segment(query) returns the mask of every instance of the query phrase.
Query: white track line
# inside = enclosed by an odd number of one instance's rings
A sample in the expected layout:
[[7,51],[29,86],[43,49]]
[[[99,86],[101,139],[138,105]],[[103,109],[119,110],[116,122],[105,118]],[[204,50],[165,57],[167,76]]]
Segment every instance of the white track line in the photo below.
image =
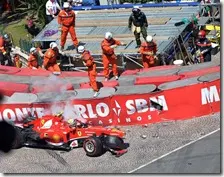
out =
[[215,133],[219,131],[221,129],[219,128],[199,138],[188,143],[173,150],[155,159],[154,159],[151,161],[145,164],[140,166],[137,168],[127,173],[132,173],[150,164],[171,154],[174,152],[175,152],[183,148],[196,142],[202,139]]

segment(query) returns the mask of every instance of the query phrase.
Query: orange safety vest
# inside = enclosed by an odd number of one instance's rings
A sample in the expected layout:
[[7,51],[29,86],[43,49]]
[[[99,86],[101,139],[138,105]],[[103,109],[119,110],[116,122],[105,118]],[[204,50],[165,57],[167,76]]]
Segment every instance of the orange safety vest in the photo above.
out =
[[119,45],[122,43],[118,40],[116,40],[112,38],[111,40],[104,39],[101,43],[102,53],[107,56],[112,56],[114,53],[114,49],[109,46],[115,45]]
[[67,27],[72,26],[76,25],[75,24],[75,17],[76,17],[74,12],[71,10],[68,12],[64,11],[66,10],[61,10],[58,16],[58,23],[62,25]]
[[56,62],[58,54],[57,52],[50,48],[45,52],[44,59],[44,63],[43,64],[45,67],[49,64],[56,64]]
[[86,51],[81,55],[81,57],[86,64],[87,67],[91,67],[94,63],[94,58],[93,58],[88,50],[84,50]]
[[3,37],[1,35],[0,37],[0,50],[4,55],[6,53],[5,46],[5,42]]
[[[150,64],[154,64],[154,55],[156,54],[157,50],[157,44],[154,42],[146,43],[148,42],[143,42],[141,45],[139,50],[142,56],[142,59],[145,60],[149,60]],[[145,52],[152,52],[152,55],[150,55],[142,54]]]

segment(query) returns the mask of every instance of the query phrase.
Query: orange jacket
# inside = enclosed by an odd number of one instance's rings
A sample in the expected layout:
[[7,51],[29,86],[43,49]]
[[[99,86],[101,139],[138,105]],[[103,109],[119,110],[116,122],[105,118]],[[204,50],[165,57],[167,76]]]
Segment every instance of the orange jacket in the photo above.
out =
[[74,26],[75,24],[75,16],[76,18],[74,11],[70,10],[72,11],[66,12],[65,10],[61,10],[58,16],[58,23],[64,26]]
[[38,59],[36,55],[30,54],[28,60],[28,67],[32,69],[32,67],[38,68]]
[[104,39],[101,43],[102,53],[107,56],[112,56],[114,53],[114,49],[109,46],[114,45],[121,45],[121,42],[118,40],[116,40],[112,38],[112,39],[108,41],[109,40]]
[[1,35],[0,37],[0,50],[4,55],[6,53],[5,46],[5,42],[3,37]]
[[58,52],[54,51],[54,50],[50,48],[45,52],[44,57],[44,59],[43,64],[45,68],[48,64],[56,64],[57,56],[58,56]]
[[[142,56],[143,61],[144,59],[149,60],[154,60],[154,55],[156,54],[157,50],[157,44],[154,42],[146,43],[148,42],[143,42],[141,45],[141,46],[139,50]],[[152,54],[150,55],[148,54],[144,54],[144,52],[152,52]]]
[[88,50],[84,50],[86,51],[81,55],[81,57],[86,64],[87,67],[91,67],[94,63],[94,58],[93,58]]

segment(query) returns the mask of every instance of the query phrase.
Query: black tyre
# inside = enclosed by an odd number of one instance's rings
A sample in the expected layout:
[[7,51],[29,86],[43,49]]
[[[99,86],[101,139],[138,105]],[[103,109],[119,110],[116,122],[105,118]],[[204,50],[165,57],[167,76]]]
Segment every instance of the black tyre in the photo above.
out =
[[17,149],[22,147],[24,143],[24,137],[22,133],[22,129],[18,127],[15,127],[16,135],[13,143],[12,144],[12,149]]
[[117,150],[125,149],[125,145],[123,139],[119,138],[121,137],[113,136],[108,136],[104,138],[104,142],[106,146],[112,149]]
[[28,123],[36,119],[35,117],[28,117],[22,121],[24,122],[22,123]]
[[87,156],[94,157],[96,157],[102,155],[104,151],[103,150],[103,145],[100,139],[101,138],[95,137],[90,137],[83,142],[83,147],[85,151]]

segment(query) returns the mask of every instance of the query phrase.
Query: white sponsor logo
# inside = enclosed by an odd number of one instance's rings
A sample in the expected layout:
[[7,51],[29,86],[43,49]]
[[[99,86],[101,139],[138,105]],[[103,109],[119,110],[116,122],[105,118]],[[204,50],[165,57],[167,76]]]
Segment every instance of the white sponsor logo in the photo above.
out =
[[121,107],[117,101],[115,99],[115,104],[116,108],[113,108],[113,110],[118,117],[120,116],[121,111]]
[[[155,104],[156,103],[162,107],[162,110],[168,110],[168,108],[165,97],[162,95],[157,97],[152,97],[147,100],[145,99],[132,99],[126,100],[125,105],[123,107],[119,104],[117,100],[115,100],[115,104],[114,108],[110,108],[106,103],[102,102],[99,103],[93,106],[92,104],[76,104],[69,107],[69,110],[73,112],[75,118],[86,118],[95,119],[100,117],[101,118],[107,118],[107,122],[108,121],[108,119],[110,124],[113,119],[111,117],[107,117],[109,116],[111,112],[109,111],[114,111],[114,112],[118,119],[117,121],[120,122],[120,116],[123,110],[124,114],[128,116],[128,117],[122,117],[122,121],[124,118],[126,122],[131,122],[131,118],[129,118],[129,116],[133,115],[135,113],[148,113],[148,115],[143,114],[149,118],[147,119],[151,119],[151,117],[150,112],[156,110],[154,106],[150,105],[152,100]],[[5,109],[0,112],[0,120],[12,121],[16,121],[20,122],[25,118],[31,116],[38,117],[42,117],[44,114],[44,108],[38,107],[34,108],[23,108]],[[138,122],[142,120],[141,116],[139,116],[135,118]],[[99,122],[100,125],[103,122]],[[65,108],[63,109],[66,109],[66,105]]]
[[220,97],[218,91],[217,92],[217,88],[216,86],[212,86],[209,88],[202,88],[201,91],[201,99],[202,105],[204,105],[208,103],[211,103],[220,101]]
[[78,140],[75,140],[71,142],[70,147],[74,148],[72,147],[78,147]]
[[8,109],[10,108],[5,109],[1,112],[0,113],[0,122],[1,120],[10,121],[21,121],[25,118],[31,116],[38,117],[42,117],[44,115],[43,110],[44,112],[44,108],[38,107],[34,108],[20,108]]

